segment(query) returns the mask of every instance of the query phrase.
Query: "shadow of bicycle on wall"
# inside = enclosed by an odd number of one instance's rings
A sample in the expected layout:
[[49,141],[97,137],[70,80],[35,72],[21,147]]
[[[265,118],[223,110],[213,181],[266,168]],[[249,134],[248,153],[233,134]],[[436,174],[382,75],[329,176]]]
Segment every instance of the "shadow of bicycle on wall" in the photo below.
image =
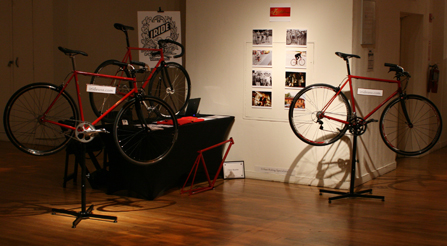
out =
[[[306,173],[314,175],[308,185],[314,185],[320,187],[325,187],[339,189],[343,186],[349,185],[351,173],[353,143],[351,138],[352,134],[347,134],[338,141],[325,147],[307,145],[294,160],[290,166],[286,174],[285,181],[287,183],[299,177],[295,177],[296,170],[299,166],[300,161],[306,158],[307,155],[312,155],[311,151],[317,148],[327,148],[316,161],[315,169],[312,169]],[[373,158],[366,147],[366,144],[360,136],[357,142],[357,147],[356,160],[361,160],[360,163],[356,162],[356,165],[361,164],[365,173],[372,178],[376,178],[374,170],[376,170]],[[360,168],[356,168],[356,184],[360,185],[364,183]],[[345,153],[347,148],[349,152],[340,157],[340,153]],[[358,147],[362,147],[362,153],[360,156]],[[342,188],[347,190],[350,186]]]
[[[311,151],[317,148],[327,148],[316,161],[315,169],[311,169],[308,173],[315,177],[310,177],[311,181],[307,185],[314,185],[321,187],[329,186],[333,188],[340,188],[343,184],[347,182],[350,173],[352,146],[350,137],[345,135],[338,141],[330,145],[323,147],[308,145],[299,153],[290,166],[286,174],[285,180],[286,184],[295,179],[300,179],[294,174],[299,166],[300,161],[306,158],[307,155],[312,155]],[[347,145],[349,149],[349,155],[342,155],[347,157],[345,158],[337,157],[341,151]],[[331,181],[330,185],[325,183],[330,180]]]

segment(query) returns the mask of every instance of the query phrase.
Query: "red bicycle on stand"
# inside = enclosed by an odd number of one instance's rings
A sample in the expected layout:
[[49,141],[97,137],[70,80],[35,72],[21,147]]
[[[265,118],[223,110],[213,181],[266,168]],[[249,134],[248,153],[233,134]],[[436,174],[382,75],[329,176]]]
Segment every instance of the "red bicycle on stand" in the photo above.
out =
[[[143,165],[156,163],[168,155],[175,143],[178,135],[178,125],[174,110],[165,102],[159,98],[145,95],[144,90],[137,86],[136,73],[146,72],[146,64],[139,62],[131,62],[135,65],[116,61],[112,64],[131,76],[125,77],[86,72],[76,70],[75,59],[76,55],[88,56],[85,52],[58,47],[60,51],[71,58],[73,69],[68,79],[59,86],[48,83],[34,83],[23,87],[13,94],[6,106],[3,119],[6,133],[11,142],[19,149],[28,154],[39,156],[53,154],[63,149],[73,139],[83,143],[91,142],[98,133],[110,133],[104,128],[96,129],[95,127],[110,115],[112,111],[124,103],[119,112],[113,115],[113,126],[112,133],[117,149],[124,158],[130,162]],[[104,112],[92,122],[87,122],[84,117],[84,113],[81,100],[81,93],[78,79],[80,75],[112,80],[120,84],[131,84],[130,90],[109,108],[104,108]],[[115,95],[116,86],[100,86],[91,84],[86,87],[90,93],[97,92],[102,95]],[[66,90],[68,86],[74,79],[77,95],[78,107],[73,99]],[[172,120],[172,125],[161,125],[156,123],[165,120]],[[137,70],[134,65],[143,67]],[[143,86],[149,82],[147,80]]]
[[[349,58],[361,58],[355,55],[336,52],[336,55],[346,61],[348,74],[347,78],[337,87],[326,84],[316,84],[305,87],[295,96],[289,110],[289,122],[292,129],[298,138],[310,145],[321,146],[331,144],[338,140],[349,130],[352,134],[360,135],[365,132],[368,124],[377,121],[369,118],[387,103],[379,120],[379,128],[382,139],[389,148],[398,154],[410,156],[423,154],[432,148],[439,139],[442,129],[442,120],[438,109],[430,100],[420,95],[406,94],[406,87],[411,76],[401,67],[395,64],[386,63],[385,66],[395,73],[395,80],[374,78],[351,75],[349,63]],[[352,85],[354,80],[374,81],[395,84],[397,89],[363,118],[356,113],[355,100]],[[342,91],[348,84],[351,92],[351,103]],[[299,99],[304,100],[305,108],[295,109],[295,105],[299,103]]]
[[[357,137],[365,133],[368,124],[378,121],[370,118],[373,114],[388,102],[383,111],[379,123],[380,133],[383,140],[390,149],[399,154],[410,156],[423,154],[432,148],[440,138],[442,127],[442,120],[438,109],[431,101],[424,97],[418,95],[406,94],[405,90],[411,76],[401,67],[395,64],[385,63],[385,66],[395,73],[395,80],[373,78],[351,75],[349,63],[349,58],[361,58],[356,55],[336,52],[336,55],[346,61],[348,76],[338,87],[326,84],[316,84],[305,87],[294,97],[289,110],[289,122],[292,129],[298,138],[310,145],[321,146],[331,144],[343,137],[348,130],[353,136],[353,143],[351,163],[351,169],[350,188],[348,192],[320,189],[320,195],[324,193],[339,194],[329,198],[329,204],[333,200],[352,197],[371,198],[385,200],[384,196],[368,195],[364,193],[372,193],[372,188],[361,191],[355,191],[356,167]],[[352,84],[354,79],[395,84],[397,89],[365,116],[361,118],[356,112],[355,101]],[[351,94],[351,104],[342,91],[348,83]],[[294,108],[300,104],[302,108]]]

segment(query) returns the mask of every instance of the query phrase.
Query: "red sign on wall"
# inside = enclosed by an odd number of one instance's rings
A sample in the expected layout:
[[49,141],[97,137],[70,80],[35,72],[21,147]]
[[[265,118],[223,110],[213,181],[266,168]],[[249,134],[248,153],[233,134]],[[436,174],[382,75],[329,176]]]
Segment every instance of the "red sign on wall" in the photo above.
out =
[[290,21],[291,17],[291,8],[290,4],[271,4],[270,7],[270,21]]
[[290,12],[291,8],[289,7],[271,7],[270,10],[270,17],[290,17]]

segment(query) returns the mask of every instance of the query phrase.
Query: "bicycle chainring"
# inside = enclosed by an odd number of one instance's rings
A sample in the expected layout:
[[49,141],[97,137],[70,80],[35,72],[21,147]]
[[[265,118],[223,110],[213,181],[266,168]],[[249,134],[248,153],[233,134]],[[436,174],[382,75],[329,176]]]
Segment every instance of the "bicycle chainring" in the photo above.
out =
[[87,143],[93,140],[96,134],[96,132],[95,128],[92,124],[85,122],[78,124],[75,130],[75,134],[76,140],[77,140],[82,143]]
[[356,117],[352,119],[351,118],[349,131],[354,135],[359,136],[365,133],[367,129],[367,124],[366,124],[364,119],[360,117]]

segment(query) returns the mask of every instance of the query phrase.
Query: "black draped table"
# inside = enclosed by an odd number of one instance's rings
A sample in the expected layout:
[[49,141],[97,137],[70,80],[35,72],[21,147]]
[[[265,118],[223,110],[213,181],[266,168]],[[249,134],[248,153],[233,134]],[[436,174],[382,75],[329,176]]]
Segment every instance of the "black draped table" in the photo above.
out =
[[[152,200],[161,195],[166,191],[174,187],[181,187],[185,182],[198,154],[198,151],[222,142],[227,140],[230,129],[234,121],[234,116],[221,116],[201,115],[197,118],[204,118],[204,121],[187,124],[179,126],[178,138],[171,152],[162,161],[149,165],[137,165],[127,162],[118,152],[112,138],[111,134],[103,134],[102,138],[105,144],[109,168],[107,182],[107,193],[111,194],[120,191],[127,191],[128,195],[142,197],[146,199]],[[227,146],[223,145],[214,149],[205,152],[204,156],[209,174],[213,177],[216,173],[222,160],[223,150]],[[199,173],[195,182],[206,181],[206,175]]]

